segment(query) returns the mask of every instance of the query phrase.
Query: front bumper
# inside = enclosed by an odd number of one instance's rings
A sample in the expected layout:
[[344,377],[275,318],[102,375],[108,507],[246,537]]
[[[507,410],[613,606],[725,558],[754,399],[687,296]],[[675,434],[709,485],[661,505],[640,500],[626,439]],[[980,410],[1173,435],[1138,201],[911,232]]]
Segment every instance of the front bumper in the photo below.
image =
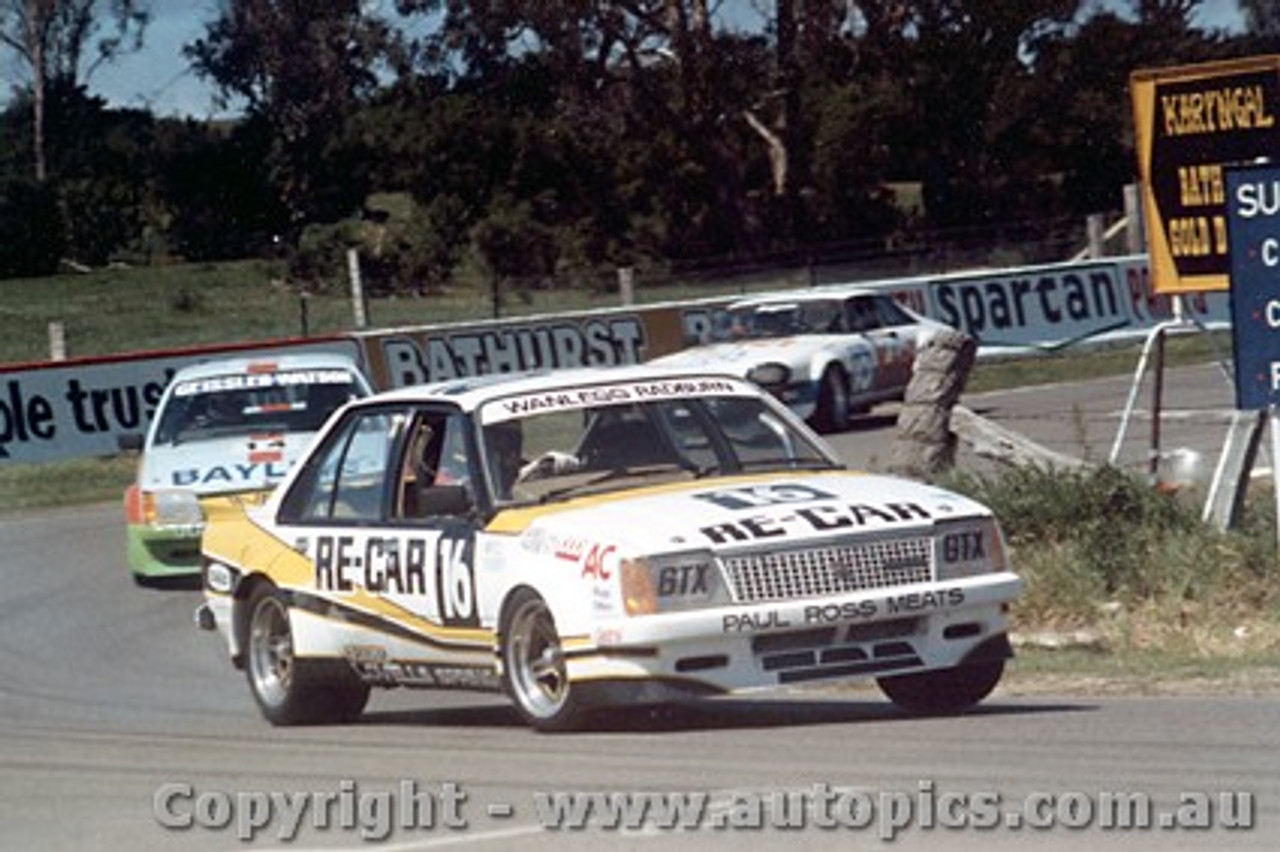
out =
[[128,567],[134,576],[142,578],[187,577],[199,575],[201,570],[200,544],[202,525],[190,525],[178,527],[157,527],[146,525],[126,524],[126,555]]
[[821,681],[851,680],[953,667],[972,659],[972,655],[1002,642],[1007,633],[1006,605],[1021,589],[1021,579],[1009,572],[945,584],[902,587],[886,592],[743,606],[621,619],[600,625],[589,648],[576,649],[567,655],[571,678],[583,680],[651,679],[682,684],[700,691],[737,691]]

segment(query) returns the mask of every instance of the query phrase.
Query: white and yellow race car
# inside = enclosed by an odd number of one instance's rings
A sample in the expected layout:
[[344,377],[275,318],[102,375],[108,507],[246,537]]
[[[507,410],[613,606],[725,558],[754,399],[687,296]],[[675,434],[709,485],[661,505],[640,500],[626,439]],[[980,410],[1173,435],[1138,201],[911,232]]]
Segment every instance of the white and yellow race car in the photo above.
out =
[[798,417],[753,384],[731,376],[637,366],[484,377],[390,391],[349,403],[326,426],[307,455],[265,501],[232,497],[210,504],[202,543],[205,598],[196,621],[221,633],[264,715],[275,724],[351,720],[363,711],[372,686],[505,689],[525,722],[543,730],[571,729],[600,707],[844,679],[875,678],[891,700],[912,712],[958,712],[985,698],[998,682],[1009,654],[1005,609],[1022,585],[1007,564],[998,522],[983,505],[932,485],[850,471]]

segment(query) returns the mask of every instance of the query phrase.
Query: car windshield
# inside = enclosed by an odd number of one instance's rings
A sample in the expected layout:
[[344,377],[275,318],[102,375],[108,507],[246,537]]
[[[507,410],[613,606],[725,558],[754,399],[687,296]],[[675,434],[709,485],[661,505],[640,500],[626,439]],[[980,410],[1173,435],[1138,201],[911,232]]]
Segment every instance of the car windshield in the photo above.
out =
[[153,443],[159,445],[272,432],[316,432],[335,409],[361,394],[355,378],[345,369],[301,369],[255,373],[232,374],[179,381],[173,388],[160,414]]
[[583,391],[546,395],[548,406],[527,406],[517,417],[510,414],[515,407],[498,400],[481,412],[485,465],[491,489],[499,502],[540,502],[645,485],[751,471],[837,468],[841,465],[782,412],[756,394],[688,395],[662,399],[642,399],[640,394],[609,387],[599,391],[600,404],[583,404]]
[[807,334],[830,333],[842,331],[843,318],[840,303],[835,300],[809,300],[796,303],[762,304],[738,307],[730,310],[731,321],[729,333],[730,339],[753,339],[786,337]]

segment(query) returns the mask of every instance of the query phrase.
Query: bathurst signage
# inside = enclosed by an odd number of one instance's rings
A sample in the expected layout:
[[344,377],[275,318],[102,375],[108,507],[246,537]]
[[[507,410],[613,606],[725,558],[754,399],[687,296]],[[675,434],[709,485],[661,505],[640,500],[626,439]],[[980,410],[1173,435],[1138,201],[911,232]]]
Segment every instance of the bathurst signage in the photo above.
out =
[[1224,290],[1228,288],[1228,246],[1225,200],[1224,167],[1275,155],[1280,148],[1280,56],[1261,56],[1238,60],[1134,72],[1130,79],[1139,168],[1155,288],[1160,293]]
[[487,374],[590,366],[606,366],[637,363],[652,355],[664,340],[678,348],[679,331],[676,318],[659,314],[643,317],[635,313],[621,312],[558,317],[538,317],[523,321],[425,329],[412,329],[362,336],[374,383],[381,387],[397,387]]

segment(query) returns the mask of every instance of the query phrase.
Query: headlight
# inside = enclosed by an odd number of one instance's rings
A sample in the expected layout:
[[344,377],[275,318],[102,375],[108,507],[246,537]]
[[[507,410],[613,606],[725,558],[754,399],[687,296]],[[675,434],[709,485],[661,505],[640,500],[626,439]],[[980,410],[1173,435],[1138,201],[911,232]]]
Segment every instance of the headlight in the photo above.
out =
[[779,363],[765,363],[753,367],[747,371],[746,378],[751,381],[763,387],[769,387],[785,385],[791,379],[791,371],[789,367]]
[[230,568],[224,564],[216,561],[207,561],[204,567],[204,583],[207,588],[213,591],[225,594],[229,594],[234,588],[236,577],[236,573]]
[[204,524],[204,517],[197,496],[188,489],[167,489],[150,492],[144,492],[142,496],[144,517],[148,524],[160,527],[196,526]]
[[960,523],[948,524],[941,527],[935,541],[937,573],[939,581],[953,580],[1003,571],[1006,567],[1003,537],[994,518]]
[[639,615],[697,609],[729,602],[728,593],[716,562],[709,551],[622,560],[621,569],[623,601],[628,615]]

